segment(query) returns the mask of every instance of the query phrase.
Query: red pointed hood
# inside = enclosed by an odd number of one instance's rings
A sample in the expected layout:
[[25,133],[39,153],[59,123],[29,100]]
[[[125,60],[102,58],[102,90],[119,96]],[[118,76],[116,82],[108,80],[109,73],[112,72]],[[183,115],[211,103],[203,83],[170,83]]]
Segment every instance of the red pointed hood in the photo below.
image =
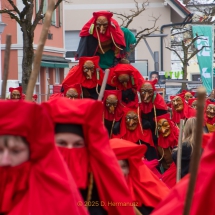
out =
[[166,114],[164,114],[157,117],[157,122],[161,119],[166,119],[168,122],[169,123],[171,132],[169,136],[165,137],[164,137],[160,134],[158,138],[158,145],[163,148],[165,148],[174,147],[178,145],[179,130],[178,127],[176,127],[174,123],[170,118],[170,114],[168,113]]
[[95,27],[97,18],[100,16],[104,16],[107,18],[108,22],[108,27],[105,33],[106,34],[99,34],[100,41],[103,42],[112,39],[112,35],[116,44],[121,45],[125,47],[126,46],[124,36],[124,34],[116,20],[112,18],[113,14],[112,12],[106,11],[99,11],[93,13],[93,17],[84,25],[80,33],[80,37],[87,36],[91,35],[90,34],[90,29],[94,26],[92,34],[94,37],[98,39]]
[[205,119],[207,124],[214,125],[215,123],[215,117],[213,118],[211,118],[207,117],[206,112],[206,110],[209,104],[211,104],[215,105],[215,102],[213,102],[208,99],[206,100],[205,109]]
[[[121,91],[117,90],[105,90],[104,93],[103,101],[104,107],[104,117],[106,120],[113,121],[113,120],[118,121],[121,119],[123,112],[123,107],[121,103],[121,98],[122,96]],[[115,95],[118,99],[117,108],[116,106],[114,114],[109,113],[106,107],[106,100],[109,95]]]
[[[69,72],[65,78],[62,83],[62,86],[66,85],[70,86],[69,85],[79,84],[84,87],[89,88],[93,88],[97,86],[98,85],[96,84],[101,85],[103,80],[104,74],[102,70],[99,66],[99,56],[95,56],[93,57],[81,57],[79,61],[79,64],[71,68]],[[93,61],[93,62],[95,66],[94,72],[92,76],[92,79],[88,80],[85,77],[83,73],[83,67],[84,63],[88,60]]]
[[[16,135],[24,137],[29,144],[30,150],[30,157],[29,161],[30,165],[29,177],[27,178],[28,188],[24,194],[23,192],[18,202],[8,214],[11,215],[15,215],[19,214],[26,215],[33,214],[31,215],[46,214],[52,215],[63,214],[76,214],[87,215],[86,210],[82,207],[77,207],[77,201],[83,201],[78,191],[74,181],[67,169],[59,152],[54,142],[54,138],[53,125],[47,112],[39,105],[35,103],[22,101],[14,101],[10,100],[8,101],[0,101],[0,135]],[[3,183],[1,172],[2,169],[0,167],[0,190],[3,188],[1,183]],[[0,206],[2,206],[1,201],[3,196],[1,196],[2,192],[0,192]],[[8,188],[5,193],[10,192]],[[14,166],[10,168],[13,170]],[[63,204],[59,204],[60,201]]]
[[22,97],[22,87],[20,86],[16,88],[10,87],[9,90],[10,94],[10,98],[11,98],[11,94],[14,90],[18,90],[20,93],[21,99]]
[[92,170],[93,175],[99,195],[100,199],[106,204],[105,208],[108,212],[108,214],[117,214],[121,215],[126,214],[134,214],[132,207],[118,207],[120,206],[112,207],[107,207],[108,203],[106,202],[131,202],[132,200],[130,196],[129,191],[124,178],[119,167],[115,156],[109,144],[109,140],[107,131],[103,123],[103,106],[102,102],[96,101],[90,99],[76,100],[71,100],[64,98],[60,98],[43,104],[47,109],[54,123],[67,123],[78,124],[82,125],[83,129],[84,136],[88,153],[90,169]]
[[155,175],[149,169],[143,162],[142,159],[147,149],[146,145],[138,145],[128,141],[121,139],[115,138],[110,140],[110,144],[118,160],[122,160],[126,159],[129,163],[129,168],[128,183],[130,190],[132,194],[133,200],[139,202],[138,206],[143,205],[151,207],[156,207],[159,202],[169,193],[169,190],[165,184]]
[[66,96],[67,91],[71,88],[72,88],[76,89],[78,94],[78,98],[81,98],[82,94],[82,89],[80,84],[72,84],[68,85],[64,84],[64,96]]

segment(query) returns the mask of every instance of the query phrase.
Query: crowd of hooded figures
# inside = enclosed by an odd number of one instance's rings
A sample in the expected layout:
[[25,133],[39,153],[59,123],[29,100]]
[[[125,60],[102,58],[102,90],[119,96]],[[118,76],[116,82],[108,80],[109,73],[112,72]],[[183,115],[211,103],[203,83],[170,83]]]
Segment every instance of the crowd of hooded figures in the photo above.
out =
[[[72,67],[62,82],[61,92],[51,95],[48,101],[37,104],[37,95],[33,95],[32,102],[26,101],[21,87],[9,89],[10,93],[10,99],[0,101],[0,215],[125,215],[161,215],[182,215],[190,174],[190,162],[195,145],[196,125],[196,110],[198,106],[197,94],[189,91],[183,91],[176,95],[171,96],[171,102],[166,103],[163,97],[156,90],[157,79],[151,80],[145,80],[138,70],[130,64],[128,57],[132,47],[136,41],[130,30],[119,26],[118,22],[112,18],[113,13],[105,11],[93,12],[93,17],[84,25],[80,33],[81,37],[76,56],[78,63]],[[213,202],[214,187],[215,141],[215,108],[214,91],[206,98],[205,103],[201,160],[196,183],[190,214],[195,215],[205,214],[213,215],[215,210]],[[181,119],[183,119],[182,152],[181,161],[181,179],[176,185],[176,179],[179,132]],[[102,101],[97,100],[101,92]],[[108,79],[103,78],[108,71]],[[103,84],[106,91],[101,91]]]

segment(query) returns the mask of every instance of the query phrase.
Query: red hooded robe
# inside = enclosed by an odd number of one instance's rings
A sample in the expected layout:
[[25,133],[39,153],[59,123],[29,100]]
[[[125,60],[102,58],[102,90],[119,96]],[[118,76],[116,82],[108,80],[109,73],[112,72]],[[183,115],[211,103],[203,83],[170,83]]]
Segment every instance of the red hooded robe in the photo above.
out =
[[9,90],[10,94],[10,98],[11,100],[11,95],[14,90],[15,90],[19,91],[20,95],[20,99],[22,99],[22,87],[20,86],[16,88],[10,87]]
[[104,208],[108,211],[108,214],[115,214],[120,215],[129,214],[133,215],[134,211],[133,207],[129,206],[121,206],[108,207],[108,202],[132,202],[128,188],[125,180],[119,167],[118,163],[114,154],[110,147],[108,135],[103,123],[103,106],[102,102],[96,101],[90,99],[76,100],[71,100],[64,98],[60,98],[43,104],[48,110],[54,123],[64,123],[77,124],[82,125],[87,150],[88,162],[94,178],[101,202],[102,200],[105,204]]
[[35,103],[22,101],[15,102],[10,100],[11,101],[0,101],[0,135],[14,135],[24,137],[28,142],[30,150],[30,157],[28,161],[14,167],[0,167],[0,213],[5,213],[8,215],[39,215],[46,214],[50,215],[71,214],[86,215],[87,213],[83,206],[78,207],[76,202],[83,201],[73,179],[58,150],[54,142],[54,138],[53,125],[47,112],[39,105]]
[[164,199],[169,192],[169,190],[165,184],[155,175],[149,169],[143,162],[142,159],[147,149],[146,145],[138,145],[128,141],[121,139],[115,138],[110,140],[110,144],[118,160],[122,160],[127,159],[129,163],[129,174],[127,180],[133,200],[134,201],[138,202],[138,206],[144,205],[146,206],[155,208],[160,201]]

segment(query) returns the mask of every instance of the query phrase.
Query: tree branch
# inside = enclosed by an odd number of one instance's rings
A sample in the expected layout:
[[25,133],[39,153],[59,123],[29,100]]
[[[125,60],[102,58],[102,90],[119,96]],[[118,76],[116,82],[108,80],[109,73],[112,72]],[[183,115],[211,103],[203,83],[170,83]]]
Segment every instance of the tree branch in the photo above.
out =
[[8,0],[8,1],[13,8],[15,12],[19,15],[20,15],[20,11],[19,10],[14,3],[13,0]]
[[196,50],[192,53],[188,59],[188,61],[202,50],[204,48],[209,47],[211,46],[202,46],[201,48]]
[[176,50],[169,47],[165,47],[169,50],[175,52],[175,53],[179,58],[182,63],[185,61],[181,58],[181,57]]
[[0,13],[3,14],[7,14],[11,17],[9,18],[16,20],[17,24],[18,22],[20,26],[21,23],[20,20],[16,15],[15,13],[14,15],[14,10],[13,10],[3,9],[5,10],[0,10]]

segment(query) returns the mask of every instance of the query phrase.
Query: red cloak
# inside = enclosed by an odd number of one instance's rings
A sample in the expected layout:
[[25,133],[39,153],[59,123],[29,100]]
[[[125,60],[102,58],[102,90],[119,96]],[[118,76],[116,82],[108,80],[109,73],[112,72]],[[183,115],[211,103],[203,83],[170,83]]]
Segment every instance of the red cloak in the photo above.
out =
[[156,79],[152,81],[146,81],[142,79],[139,79],[138,84],[138,90],[140,93],[141,87],[144,83],[148,83],[152,85],[154,92],[154,97],[153,97],[151,102],[147,103],[145,103],[141,102],[139,105],[141,112],[143,112],[145,114],[150,113],[155,106],[156,109],[167,110],[167,107],[166,102],[165,102],[163,97],[158,93],[156,93],[156,89],[155,86],[157,82],[157,80]]
[[96,101],[90,99],[76,100],[71,100],[64,98],[59,98],[43,104],[47,109],[54,123],[67,123],[78,124],[82,125],[84,134],[85,141],[87,144],[86,148],[87,148],[89,164],[94,177],[100,199],[102,201],[106,204],[104,207],[108,212],[108,214],[116,214],[120,215],[129,214],[133,215],[134,213],[133,207],[129,206],[121,206],[108,207],[108,202],[132,202],[128,188],[116,158],[111,148],[110,147],[108,134],[106,129],[103,123],[103,106],[102,102]]
[[138,113],[137,109],[135,109],[124,107],[123,110],[123,114],[122,119],[120,125],[120,134],[116,135],[113,135],[113,137],[120,138],[136,143],[140,140],[144,141],[144,142],[149,144],[149,145],[154,147],[154,143],[152,138],[152,134],[150,129],[142,129],[141,125],[140,124],[141,120],[139,115],[139,122],[136,129],[133,131],[128,130],[126,127],[126,116],[129,111],[133,111],[136,113]]
[[[181,112],[177,112],[172,105],[172,121],[177,124],[180,123],[180,119],[189,119],[187,118],[195,117],[196,115],[196,110],[192,108],[187,104],[189,103],[186,103],[184,98],[183,95],[184,94],[180,94],[176,95],[177,96],[181,97],[181,98],[183,102],[183,110]],[[171,96],[170,97],[171,101],[175,96]]]
[[[209,141],[204,151],[201,159],[199,168],[194,192],[193,199],[191,206],[190,215],[203,215],[201,214],[213,215],[215,210],[214,197],[215,183],[214,185],[215,170],[214,172],[215,164],[215,132],[212,137]],[[170,192],[168,196],[162,201],[154,211],[151,215],[158,215],[162,214],[169,215],[182,215],[185,203],[185,198],[189,181],[189,174],[183,178]]]
[[162,136],[162,134],[159,135],[158,140],[158,146],[162,147],[163,148],[167,148],[171,147],[172,148],[178,145],[179,130],[170,118],[170,114],[168,112],[167,114],[161,115],[157,117],[157,121],[159,121],[161,119],[166,119],[168,122],[170,126],[170,130],[171,132],[169,136],[165,137]]
[[[24,137],[28,142],[30,150],[30,159],[26,162],[15,167],[0,167],[0,213],[2,213],[2,209],[6,209],[6,215],[30,215],[39,215],[46,214],[50,215],[69,214],[77,214],[86,215],[87,213],[84,207],[78,207],[76,202],[83,201],[80,195],[75,183],[54,142],[54,130],[53,125],[47,112],[38,104],[30,102],[8,100],[10,101],[0,101],[0,135],[15,135]],[[13,173],[9,182],[5,181],[8,173]],[[13,196],[8,202],[8,196],[9,196]],[[16,201],[14,205],[13,200]]]
[[[123,107],[121,103],[121,91],[117,90],[105,90],[104,93],[103,101],[104,107],[104,117],[106,120],[113,121],[113,120],[118,121],[120,120],[123,114]],[[106,100],[109,95],[115,95],[118,99],[118,103],[116,109],[115,107],[115,111],[114,114],[109,113],[109,112],[106,107]]]
[[[83,87],[89,88],[93,88],[97,86],[98,85],[96,84],[101,85],[103,80],[104,74],[102,70],[99,66],[99,56],[94,56],[92,57],[80,57],[79,62],[79,64],[71,68],[69,72],[65,78],[62,83],[62,86],[67,85],[79,84]],[[84,63],[88,60],[93,61],[95,67],[94,71],[92,75],[92,79],[87,80],[83,73],[83,67]]]
[[164,199],[169,192],[169,190],[165,184],[161,181],[160,181],[158,177],[152,173],[150,169],[143,163],[142,159],[147,149],[146,145],[138,145],[128,141],[121,139],[115,138],[110,140],[110,144],[118,160],[122,160],[127,159],[129,163],[129,167],[128,184],[132,195],[133,201],[137,201],[139,206],[143,205],[151,207],[156,207],[159,202]]
[[[99,32],[99,38],[101,42],[104,42],[113,38],[111,37],[113,36],[114,41],[115,43],[124,47],[126,46],[125,40],[124,38],[124,34],[116,20],[112,18],[113,14],[113,13],[106,11],[99,11],[93,13],[93,17],[84,25],[81,31],[79,36],[82,37],[91,35],[89,34],[90,30],[94,24],[93,34],[92,35],[96,38],[98,39],[97,34],[95,29],[96,23],[97,18],[100,16],[104,16],[107,18],[108,22],[108,26],[106,31],[105,34],[100,34]],[[111,35],[112,33],[112,36]]]

